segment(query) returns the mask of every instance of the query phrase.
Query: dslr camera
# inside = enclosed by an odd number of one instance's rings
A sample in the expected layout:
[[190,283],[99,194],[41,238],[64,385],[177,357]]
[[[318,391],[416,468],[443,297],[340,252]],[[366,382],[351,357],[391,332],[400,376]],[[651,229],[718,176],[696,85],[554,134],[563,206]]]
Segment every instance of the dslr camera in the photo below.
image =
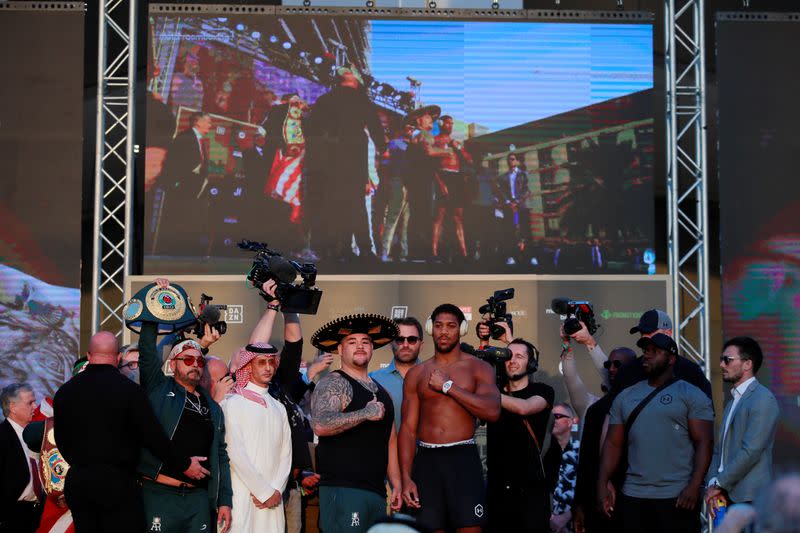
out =
[[512,318],[511,314],[507,313],[507,301],[514,298],[515,288],[509,288],[507,289],[495,291],[493,295],[487,299],[487,303],[479,308],[479,313],[484,316],[486,323],[490,329],[490,334],[491,338],[497,340],[504,334],[504,328],[497,323],[504,322],[508,324],[509,328],[513,330]]
[[314,287],[317,273],[316,266],[312,263],[299,263],[285,258],[279,253],[270,249],[266,243],[243,240],[237,245],[241,249],[256,252],[251,268],[247,275],[248,280],[261,291],[262,298],[269,298],[260,288],[266,281],[275,280],[277,284],[275,295],[280,302],[283,311],[304,314],[316,314],[323,291]]
[[580,321],[585,324],[589,333],[594,336],[598,328],[593,310],[593,306],[590,301],[586,300],[581,301],[563,297],[552,299],[551,306],[552,311],[559,315],[566,317],[563,324],[564,332],[568,335],[572,335],[581,329]]

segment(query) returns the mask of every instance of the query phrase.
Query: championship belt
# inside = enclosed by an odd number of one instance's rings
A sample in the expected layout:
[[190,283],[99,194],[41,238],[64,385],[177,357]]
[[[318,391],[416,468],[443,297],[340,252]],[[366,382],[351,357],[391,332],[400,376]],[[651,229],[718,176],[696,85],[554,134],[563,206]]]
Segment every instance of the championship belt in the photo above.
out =
[[140,333],[142,322],[158,323],[158,334],[166,334],[181,330],[192,325],[198,320],[192,304],[185,290],[180,285],[172,284],[164,288],[159,287],[155,284],[149,284],[140,290],[126,303],[123,313],[126,326],[136,333]]
[[54,434],[53,416],[44,420],[44,432],[41,449],[40,471],[43,482],[43,487],[48,496],[60,496],[64,490],[66,476],[70,467],[61,454],[56,445]]

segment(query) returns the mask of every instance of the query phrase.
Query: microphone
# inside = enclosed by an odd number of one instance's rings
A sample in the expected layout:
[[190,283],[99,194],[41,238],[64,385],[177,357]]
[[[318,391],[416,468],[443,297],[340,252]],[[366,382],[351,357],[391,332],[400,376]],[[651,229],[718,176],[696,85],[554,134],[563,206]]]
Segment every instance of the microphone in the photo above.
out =
[[220,321],[221,315],[219,308],[210,304],[206,304],[203,308],[198,318],[198,320],[211,325],[215,324]]
[[270,258],[270,268],[272,272],[279,281],[289,284],[293,284],[297,275],[297,271],[288,260],[279,256],[274,256]]
[[559,297],[553,299],[551,303],[551,309],[556,313],[560,315],[568,315],[570,307],[569,304],[571,302],[570,298]]
[[460,350],[463,352],[473,356],[477,353],[475,349],[472,345],[462,342],[461,344],[460,342]]

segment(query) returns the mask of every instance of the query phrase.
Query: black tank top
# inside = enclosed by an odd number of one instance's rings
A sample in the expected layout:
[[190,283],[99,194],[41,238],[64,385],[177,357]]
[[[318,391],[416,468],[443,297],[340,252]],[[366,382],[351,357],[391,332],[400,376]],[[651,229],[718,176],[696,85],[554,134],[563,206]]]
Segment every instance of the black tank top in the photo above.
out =
[[[388,445],[394,420],[394,412],[391,398],[385,389],[375,381],[378,388],[376,395],[378,400],[385,405],[385,415],[381,421],[365,421],[348,430],[333,436],[320,437],[317,449],[318,469],[321,477],[319,485],[355,488],[372,491],[383,497],[386,496],[385,482],[388,463]],[[357,411],[365,407],[373,398],[373,393],[357,381],[341,371],[336,370],[338,374],[349,382],[353,391],[353,398],[343,412],[347,413]]]

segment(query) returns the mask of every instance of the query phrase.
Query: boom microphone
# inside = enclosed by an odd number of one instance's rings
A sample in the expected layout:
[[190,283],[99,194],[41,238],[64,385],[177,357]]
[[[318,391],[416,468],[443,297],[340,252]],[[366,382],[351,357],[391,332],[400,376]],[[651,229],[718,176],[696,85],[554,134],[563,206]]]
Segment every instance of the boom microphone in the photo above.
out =
[[556,314],[561,315],[566,315],[570,313],[569,306],[570,298],[558,297],[560,298],[554,298],[551,303],[551,308]]

